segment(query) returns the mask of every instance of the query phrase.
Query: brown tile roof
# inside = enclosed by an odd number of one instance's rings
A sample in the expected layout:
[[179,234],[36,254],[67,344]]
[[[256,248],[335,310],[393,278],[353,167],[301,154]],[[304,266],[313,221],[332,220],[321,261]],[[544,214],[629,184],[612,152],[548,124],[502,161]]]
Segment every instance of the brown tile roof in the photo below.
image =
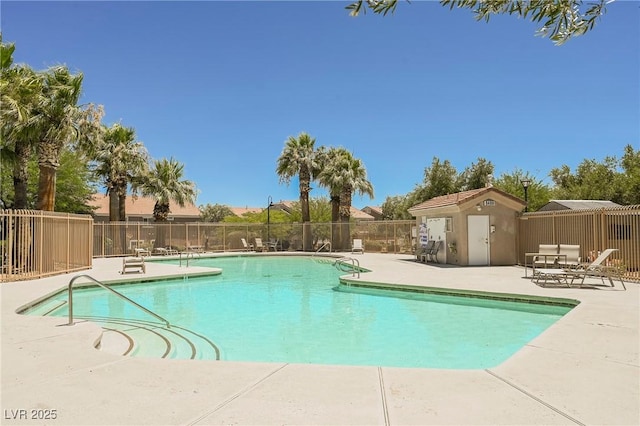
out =
[[350,214],[352,218],[356,219],[365,220],[374,220],[375,218],[371,215],[367,213],[352,206],[351,206],[350,210]]
[[[129,194],[126,199],[125,204],[126,214],[129,216],[152,216],[155,203],[155,199],[150,197],[143,197],[139,196],[135,198]],[[193,204],[186,204],[183,208],[175,203],[170,203],[171,215],[175,217],[192,217],[196,218],[200,216],[200,210]],[[109,216],[109,196],[101,194],[94,194],[93,199],[90,205],[96,207],[95,216]]]
[[235,216],[241,217],[245,214],[250,213],[259,213],[263,211],[264,210],[263,208],[255,207],[250,207],[246,206],[248,207],[228,207]]
[[465,202],[473,199],[488,192],[495,192],[520,203],[524,205],[524,202],[518,198],[494,187],[486,187],[482,188],[476,189],[435,197],[425,201],[410,208],[409,210],[426,209],[459,205]]

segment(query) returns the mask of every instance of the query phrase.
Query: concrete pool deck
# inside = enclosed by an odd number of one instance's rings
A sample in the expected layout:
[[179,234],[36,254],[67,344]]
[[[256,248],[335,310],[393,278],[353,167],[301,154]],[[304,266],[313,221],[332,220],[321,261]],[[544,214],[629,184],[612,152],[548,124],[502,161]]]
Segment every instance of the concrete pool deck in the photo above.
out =
[[[66,318],[17,315],[16,310],[45,295],[66,287],[73,276],[86,273],[101,281],[121,280],[122,259],[94,259],[92,270],[42,279],[0,284],[1,306],[1,424],[118,425],[294,424],[369,425],[587,424],[598,425],[640,425],[640,285],[627,282],[625,291],[618,281],[615,287],[579,288],[541,287],[525,278],[522,267],[454,267],[413,262],[410,255],[372,254],[355,255],[362,266],[373,271],[361,275],[360,281],[380,282],[562,298],[578,300],[580,304],[503,364],[487,370],[450,370],[265,363],[149,359],[118,356],[94,349],[102,330],[96,325],[85,321],[66,327]],[[145,277],[202,272],[207,269],[195,266],[187,268],[148,262]],[[128,274],[127,278],[136,279],[140,274]]]

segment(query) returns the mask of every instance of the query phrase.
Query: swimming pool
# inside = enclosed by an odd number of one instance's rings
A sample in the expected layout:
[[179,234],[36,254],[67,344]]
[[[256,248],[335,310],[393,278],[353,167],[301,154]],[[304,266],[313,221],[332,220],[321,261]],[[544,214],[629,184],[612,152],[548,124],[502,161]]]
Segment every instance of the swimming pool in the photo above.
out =
[[[184,279],[161,280],[113,287],[123,294],[166,318],[172,323],[215,345],[215,356],[223,360],[433,368],[476,369],[493,367],[503,362],[569,311],[572,307],[504,301],[471,297],[366,289],[338,285],[342,272],[333,267],[332,263],[307,257],[239,256],[199,259],[198,266],[222,267],[222,275]],[[101,289],[88,288],[74,290],[74,311],[76,316],[125,318],[140,321],[149,321],[154,319]],[[65,292],[29,311],[33,314],[68,315]],[[181,357],[179,351],[170,357]]]

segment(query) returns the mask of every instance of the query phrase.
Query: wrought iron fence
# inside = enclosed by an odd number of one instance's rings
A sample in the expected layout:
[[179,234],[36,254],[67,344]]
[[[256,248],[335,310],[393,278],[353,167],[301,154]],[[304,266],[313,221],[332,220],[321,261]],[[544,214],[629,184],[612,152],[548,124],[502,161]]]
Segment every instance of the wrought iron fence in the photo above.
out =
[[0,210],[0,282],[38,278],[68,272],[90,269],[92,265],[93,220],[91,216],[28,210]]

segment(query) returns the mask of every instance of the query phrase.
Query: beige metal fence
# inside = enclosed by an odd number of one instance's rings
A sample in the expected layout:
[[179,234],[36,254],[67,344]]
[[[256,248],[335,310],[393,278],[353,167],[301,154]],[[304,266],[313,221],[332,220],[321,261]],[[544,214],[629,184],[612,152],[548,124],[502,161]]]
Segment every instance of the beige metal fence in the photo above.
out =
[[623,272],[626,279],[633,281],[640,281],[640,205],[613,208],[592,210],[568,211],[559,211],[524,213],[520,218],[518,234],[519,259],[520,265],[525,263],[524,257],[526,252],[537,252],[540,244],[571,244],[580,246],[580,256],[583,261],[595,258],[600,251],[609,248],[615,248],[619,250],[611,256],[610,264],[619,266]]
[[68,272],[90,269],[92,265],[93,220],[91,216],[28,210],[0,210],[0,282],[38,278]]
[[[264,242],[277,241],[278,250],[295,251],[302,250],[304,228],[301,223],[283,224],[173,223],[142,223],[122,222],[94,223],[91,216],[20,210],[0,210],[0,282],[34,278],[91,268],[91,257],[124,256],[134,254],[137,247],[152,251],[158,248],[172,248],[179,251],[192,250],[214,252],[244,250],[242,239],[253,245],[258,237]],[[618,208],[591,210],[524,213],[520,218],[518,233],[518,256],[520,265],[525,263],[525,253],[538,251],[539,244],[580,244],[581,258],[586,260],[606,248],[616,248],[620,250],[612,256],[611,264],[619,265],[628,281],[640,281],[640,206],[627,206]],[[365,252],[396,253],[412,253],[415,246],[416,220],[401,221],[353,221],[347,224],[335,223],[312,223],[307,232],[311,232],[314,250],[350,251],[353,238],[363,239]]]
[[[142,248],[152,252],[158,248],[169,248],[179,251],[200,251],[215,252],[244,250],[242,239],[254,245],[257,237],[265,243],[270,241],[276,242],[279,250],[294,251],[302,250],[302,245],[304,228],[301,223],[281,224],[189,223],[173,223],[155,224],[124,222],[107,222],[94,224],[94,235],[93,252],[97,257],[120,256],[134,254],[137,249]],[[415,221],[360,221],[347,224],[333,223],[313,223],[309,227],[312,237],[314,251],[319,249],[337,251],[350,251],[353,238],[363,239],[366,252],[408,253],[412,252],[412,228],[415,228]]]

